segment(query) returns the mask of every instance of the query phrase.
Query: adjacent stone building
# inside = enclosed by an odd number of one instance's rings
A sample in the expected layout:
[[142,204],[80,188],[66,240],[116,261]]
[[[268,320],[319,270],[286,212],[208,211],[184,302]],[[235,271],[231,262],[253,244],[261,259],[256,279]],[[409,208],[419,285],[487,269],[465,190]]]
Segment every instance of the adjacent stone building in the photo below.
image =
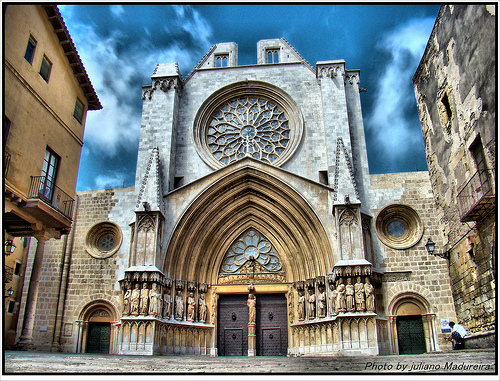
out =
[[[24,348],[33,348],[32,331],[45,245],[46,240],[64,238],[71,229],[76,184],[87,112],[103,108],[99,100],[57,7],[49,4],[4,4],[4,47],[3,138],[4,160],[4,210],[2,222],[6,254],[4,269],[5,313],[4,317],[6,346],[11,347],[14,343],[19,315],[24,315],[22,330],[17,330],[18,346]],[[36,265],[29,270],[28,281],[23,284],[27,246],[36,249]]]
[[496,5],[442,5],[422,59],[413,79],[425,144],[435,205],[435,213],[440,222],[441,230],[427,237],[437,240],[436,250],[449,255],[449,271],[458,322],[466,327],[470,334],[466,344],[470,347],[495,345],[496,300],[495,296],[496,280],[495,276],[496,248],[495,228],[496,224],[496,109],[497,105],[496,18]]
[[39,350],[147,355],[195,354],[202,355],[344,355],[430,352],[452,349],[441,328],[441,319],[456,319],[447,261],[426,253],[425,237],[437,237],[444,226],[434,211],[434,197],[427,172],[369,175],[360,99],[360,71],[347,69],[344,60],[323,61],[311,66],[284,38],[258,41],[256,65],[239,66],[236,43],[215,44],[184,79],[175,63],[157,65],[149,84],[143,87],[143,109],[135,187],[78,192],[72,231],[64,241],[48,241],[40,288],[46,293],[38,306],[34,332]]

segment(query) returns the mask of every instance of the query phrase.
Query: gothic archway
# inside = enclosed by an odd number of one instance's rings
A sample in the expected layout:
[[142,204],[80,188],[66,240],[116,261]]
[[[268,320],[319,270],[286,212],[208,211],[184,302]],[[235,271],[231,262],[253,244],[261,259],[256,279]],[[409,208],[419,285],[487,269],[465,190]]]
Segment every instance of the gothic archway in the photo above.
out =
[[206,189],[193,201],[179,221],[169,242],[163,265],[163,272],[174,279],[192,279],[210,284],[216,284],[223,259],[231,244],[248,229],[253,228],[265,235],[281,260],[281,264],[286,275],[286,282],[301,280],[328,273],[334,265],[332,246],[321,221],[307,201],[295,190],[269,172],[262,170],[263,164],[254,165],[255,159],[246,158],[233,165],[236,169],[220,179]]

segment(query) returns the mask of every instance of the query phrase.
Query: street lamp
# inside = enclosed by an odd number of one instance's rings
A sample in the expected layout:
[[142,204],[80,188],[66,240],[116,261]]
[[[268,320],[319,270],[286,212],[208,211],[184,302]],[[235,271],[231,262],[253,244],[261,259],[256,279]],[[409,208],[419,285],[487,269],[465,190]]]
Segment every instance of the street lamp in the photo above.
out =
[[444,259],[450,259],[450,253],[451,252],[447,251],[444,253],[434,253],[435,248],[435,244],[429,237],[428,240],[425,246],[429,254],[434,256],[438,256]]
[[4,296],[4,298],[10,297],[12,296],[14,291],[12,287],[10,287],[7,291],[7,296]]
[[13,240],[6,240],[4,246],[5,244],[5,254],[8,256],[13,253],[16,248],[16,246],[13,242]]

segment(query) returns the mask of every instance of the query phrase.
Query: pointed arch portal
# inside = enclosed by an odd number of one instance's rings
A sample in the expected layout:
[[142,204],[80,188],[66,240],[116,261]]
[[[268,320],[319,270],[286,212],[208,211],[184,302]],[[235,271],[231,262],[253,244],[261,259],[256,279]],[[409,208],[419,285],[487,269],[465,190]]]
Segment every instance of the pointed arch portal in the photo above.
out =
[[258,232],[272,248],[275,256],[280,261],[282,282],[291,282],[305,279],[329,272],[333,266],[333,254],[327,234],[319,218],[305,199],[295,190],[269,172],[257,168],[251,159],[245,159],[246,163],[235,163],[236,169],[221,178],[205,190],[194,200],[179,221],[169,243],[163,267],[164,273],[175,279],[192,279],[211,284],[217,284],[224,261],[232,246],[248,231]]

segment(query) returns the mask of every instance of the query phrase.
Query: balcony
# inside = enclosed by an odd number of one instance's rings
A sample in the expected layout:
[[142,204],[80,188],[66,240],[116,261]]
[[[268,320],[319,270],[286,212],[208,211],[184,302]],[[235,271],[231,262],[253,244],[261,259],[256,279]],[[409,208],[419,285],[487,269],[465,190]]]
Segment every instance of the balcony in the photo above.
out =
[[4,266],[4,283],[6,284],[12,281],[13,277],[13,268],[8,266]]
[[11,159],[11,155],[8,153],[4,151],[4,178],[7,178],[7,175]]
[[72,219],[74,200],[68,195],[49,180],[42,176],[32,176],[28,195],[28,199],[34,200],[39,199],[50,206],[71,221]]
[[491,185],[494,174],[492,170],[478,170],[472,177],[472,178],[461,187],[458,192],[457,199],[461,222],[479,221],[495,209],[495,196]]

